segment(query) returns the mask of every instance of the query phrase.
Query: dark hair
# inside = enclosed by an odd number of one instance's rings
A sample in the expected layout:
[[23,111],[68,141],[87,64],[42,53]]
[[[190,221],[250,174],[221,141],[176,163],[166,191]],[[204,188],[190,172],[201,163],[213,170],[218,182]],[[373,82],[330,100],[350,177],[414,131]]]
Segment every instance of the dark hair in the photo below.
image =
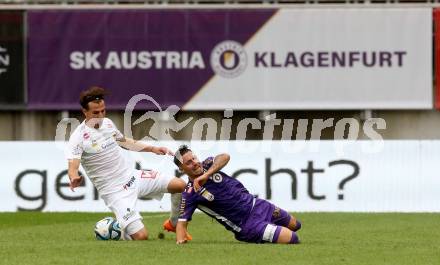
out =
[[186,145],[181,145],[175,153],[174,158],[174,163],[179,167],[181,166],[183,161],[181,161],[184,154],[192,150]]
[[99,101],[103,100],[104,96],[108,94],[103,88],[95,86],[93,86],[85,90],[80,93],[80,100],[79,102],[82,107],[87,110],[88,108],[88,103],[90,102],[94,102],[99,103]]

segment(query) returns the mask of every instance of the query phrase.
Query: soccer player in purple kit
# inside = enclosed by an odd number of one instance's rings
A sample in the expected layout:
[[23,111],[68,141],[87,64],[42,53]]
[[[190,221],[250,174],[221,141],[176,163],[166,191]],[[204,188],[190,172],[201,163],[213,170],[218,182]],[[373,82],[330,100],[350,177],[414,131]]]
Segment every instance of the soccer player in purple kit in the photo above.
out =
[[187,243],[186,236],[188,223],[191,219],[196,208],[214,218],[228,230],[234,232],[236,240],[254,243],[288,243],[295,244],[300,242],[296,232],[302,227],[300,221],[283,210],[265,200],[257,198],[249,192],[239,181],[220,171],[229,161],[230,157],[228,154],[220,154],[214,158],[210,157],[201,163],[187,146],[183,145],[175,152],[174,162],[189,178],[186,188],[182,195],[179,217],[176,229],[176,244]]

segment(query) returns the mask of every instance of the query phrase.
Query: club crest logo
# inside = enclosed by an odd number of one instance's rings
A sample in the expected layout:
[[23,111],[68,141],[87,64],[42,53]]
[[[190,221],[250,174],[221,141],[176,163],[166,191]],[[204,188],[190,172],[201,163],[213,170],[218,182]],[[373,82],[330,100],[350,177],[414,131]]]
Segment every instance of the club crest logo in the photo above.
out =
[[248,61],[246,53],[243,46],[239,43],[231,40],[227,40],[222,42],[215,46],[211,53],[210,61],[212,70],[217,74],[223,77],[228,78],[234,78],[238,76],[244,72],[247,66]]
[[212,176],[212,180],[216,183],[218,183],[222,182],[222,178],[223,179],[221,174],[217,173],[216,173]]

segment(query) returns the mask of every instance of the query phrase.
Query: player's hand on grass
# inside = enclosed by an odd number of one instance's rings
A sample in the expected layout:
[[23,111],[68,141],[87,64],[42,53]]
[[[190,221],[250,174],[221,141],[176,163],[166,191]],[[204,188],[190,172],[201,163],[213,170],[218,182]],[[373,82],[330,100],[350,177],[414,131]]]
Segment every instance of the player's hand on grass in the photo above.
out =
[[204,174],[200,176],[195,179],[194,178],[193,185],[194,183],[194,188],[197,192],[200,189],[203,184],[205,184],[209,177],[209,175],[205,174]]
[[174,153],[172,151],[165,147],[153,147],[152,152],[158,155],[167,155],[174,156]]
[[74,191],[75,188],[80,186],[81,185],[83,181],[83,177],[78,175],[77,176],[71,177],[70,180],[70,185],[69,185],[71,190]]

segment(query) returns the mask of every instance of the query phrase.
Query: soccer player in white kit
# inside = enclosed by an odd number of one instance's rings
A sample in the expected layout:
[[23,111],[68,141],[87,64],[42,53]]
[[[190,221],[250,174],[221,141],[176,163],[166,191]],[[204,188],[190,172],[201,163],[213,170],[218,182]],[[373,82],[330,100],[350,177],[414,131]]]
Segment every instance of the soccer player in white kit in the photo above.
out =
[[78,172],[80,164],[81,164],[107,206],[112,210],[121,226],[123,233],[123,238],[127,240],[148,240],[148,233],[136,208],[136,202],[139,197],[159,197],[166,193],[172,193],[171,219],[166,222],[175,227],[177,222],[179,205],[182,192],[187,184],[177,177],[165,176],[156,171],[135,170],[126,160],[122,153],[122,148],[134,151],[145,152],[151,152],[158,155],[174,155],[167,147],[155,147],[127,138],[119,131],[111,120],[105,117],[106,112],[104,98],[105,90],[98,87],[92,87],[80,94],[80,102],[85,119],[74,131],[71,135],[66,152],[68,163],[68,174],[72,191],[82,183],[83,179]]

